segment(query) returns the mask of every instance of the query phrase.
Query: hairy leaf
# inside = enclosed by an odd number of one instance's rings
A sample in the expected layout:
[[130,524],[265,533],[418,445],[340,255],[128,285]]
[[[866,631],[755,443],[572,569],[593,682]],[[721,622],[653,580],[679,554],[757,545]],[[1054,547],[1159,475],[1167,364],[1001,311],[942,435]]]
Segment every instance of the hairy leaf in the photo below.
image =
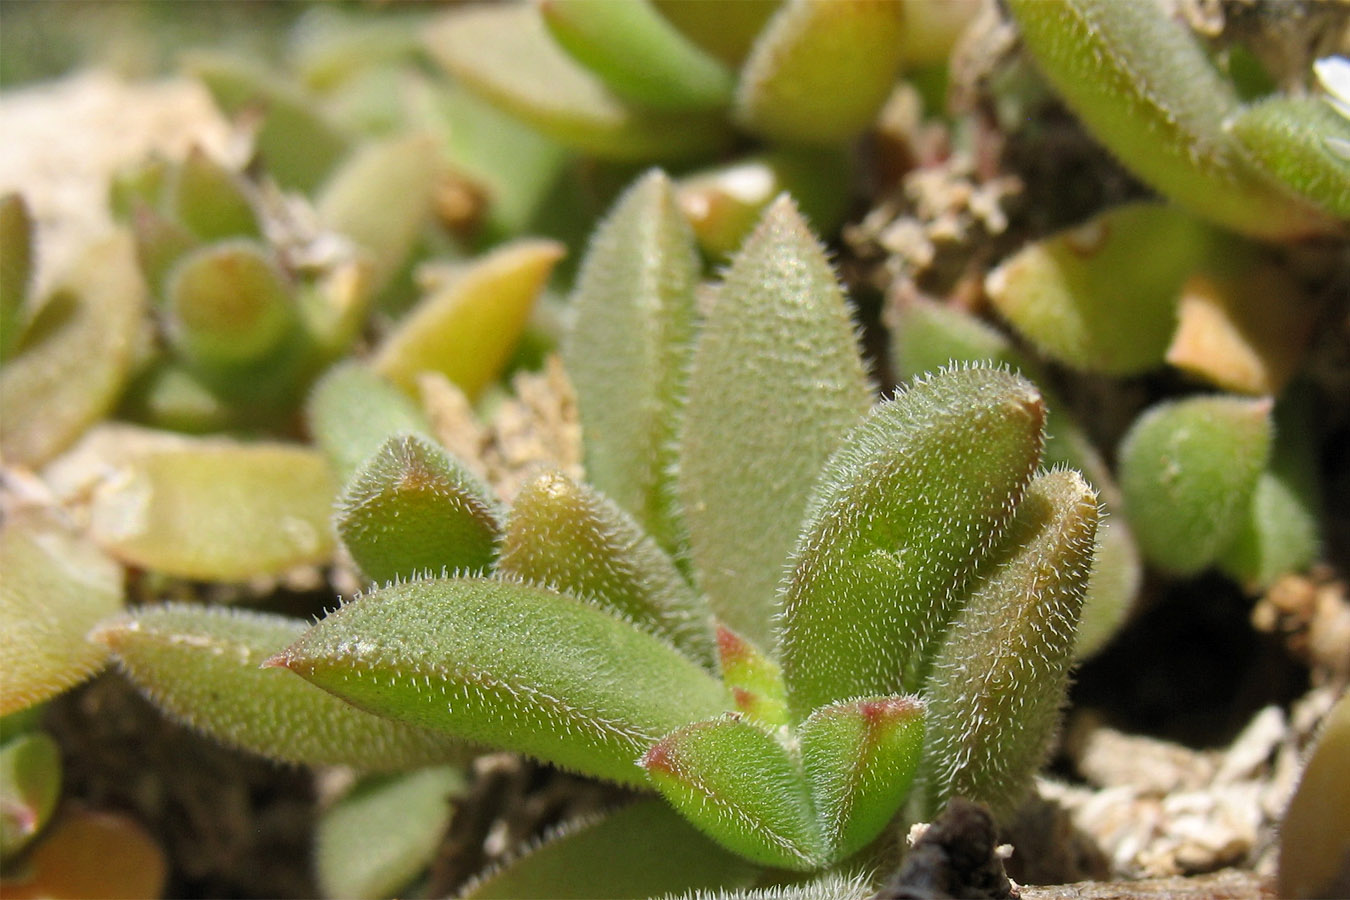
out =
[[779,650],[792,711],[799,720],[818,707],[846,699],[915,690],[927,668],[935,641],[955,612],[964,581],[998,542],[1040,457],[1044,407],[1039,395],[1027,381],[1002,371],[976,367],[942,372],[877,407],[846,439],[824,469],[810,504],[782,602]]
[[379,583],[445,572],[482,572],[493,563],[501,536],[503,515],[488,486],[433,441],[413,435],[401,434],[389,438],[357,472],[340,498],[335,523],[340,538],[364,574]]
[[123,605],[123,572],[88,541],[60,522],[35,513],[7,513],[0,534],[0,656],[4,661],[4,677],[0,679],[0,716],[40,703],[81,681],[103,665],[106,652],[85,642],[84,635],[96,622],[118,611]]
[[371,715],[284,671],[259,666],[305,631],[305,621],[223,607],[168,604],[140,607],[95,628],[90,639],[112,650],[126,676],[166,714],[223,742],[276,760],[311,765],[348,765],[364,770],[390,770],[467,758],[468,747],[443,735]]
[[816,709],[798,729],[802,760],[830,858],[835,861],[850,856],[876,837],[895,814],[907,796],[919,766],[924,733],[924,706],[917,698],[892,696],[854,700]]
[[924,755],[925,815],[935,814],[947,800],[956,795],[987,804],[997,816],[1008,816],[1023,796],[1044,757],[1064,700],[1082,601],[1087,586],[1099,513],[1096,495],[1077,473],[1061,469],[1038,477],[1028,487],[1000,550],[981,568],[964,609],[951,626],[924,691],[929,706]]
[[759,648],[731,630],[719,624],[717,628],[717,644],[722,680],[729,688],[737,708],[754,722],[769,728],[790,724],[787,706],[786,691],[779,666]]
[[363,364],[349,361],[333,367],[314,386],[306,407],[306,416],[311,433],[332,464],[339,483],[345,485],[360,466],[380,449],[387,439],[398,432],[431,437],[430,424],[421,409],[404,393]]
[[1272,437],[1271,400],[1208,395],[1159,404],[1142,414],[1123,439],[1120,450],[1120,482],[1130,520],[1146,558],[1163,569],[1179,574],[1195,574],[1210,565],[1238,531],[1269,455]]
[[629,188],[593,234],[570,302],[574,318],[564,346],[564,359],[576,389],[589,481],[631,514],[669,551],[677,550],[681,538],[675,516],[670,472],[679,407],[693,330],[694,292],[699,276],[699,262],[689,227],[677,208],[668,177],[654,170]]
[[869,872],[858,872],[843,870],[828,871],[809,881],[788,881],[760,888],[713,892],[699,891],[684,894],[667,900],[852,900],[869,895],[874,890],[873,875]]
[[1285,186],[1337,219],[1350,221],[1350,157],[1332,150],[1338,140],[1342,147],[1350,146],[1350,121],[1320,99],[1277,96],[1262,101],[1237,113],[1227,125],[1249,158]]
[[679,441],[678,486],[689,534],[689,555],[701,587],[720,620],[761,647],[772,646],[771,619],[784,564],[797,536],[811,486],[822,464],[868,407],[871,397],[847,303],[823,252],[788,197],[776,199],[729,268],[697,340],[688,385],[685,419]]
[[624,512],[599,493],[556,472],[548,472],[527,483],[514,498],[497,571],[568,593],[595,605],[668,642],[695,661],[711,669],[714,662],[713,621],[706,603],[684,580],[670,557]]
[[713,716],[727,707],[724,687],[705,671],[665,643],[575,599],[545,589],[485,579],[435,579],[394,586],[371,593],[333,613],[271,660],[362,708],[489,745],[520,751],[583,773],[637,786],[645,782],[634,761],[662,735],[685,723]]
[[771,735],[731,714],[712,720],[692,724],[668,734],[648,750],[640,762],[649,780],[677,810],[710,837],[745,857],[761,864],[796,870],[811,870],[824,864],[827,849],[820,832],[805,779],[786,749]]

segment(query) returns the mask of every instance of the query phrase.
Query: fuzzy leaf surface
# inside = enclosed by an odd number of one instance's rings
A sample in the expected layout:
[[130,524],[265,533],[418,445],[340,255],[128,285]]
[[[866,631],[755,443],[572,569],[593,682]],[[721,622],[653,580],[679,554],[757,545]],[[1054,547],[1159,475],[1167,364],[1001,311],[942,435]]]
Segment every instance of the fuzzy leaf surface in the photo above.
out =
[[119,465],[118,476],[96,494],[91,509],[91,535],[108,553],[124,562],[180,577],[238,582],[262,574],[276,574],[294,566],[322,563],[334,549],[329,522],[335,489],[328,465],[319,452],[295,445],[259,443],[249,444],[203,439],[168,448],[132,452]]
[[743,856],[761,864],[796,870],[811,870],[825,863],[825,848],[806,782],[796,762],[773,736],[733,715],[688,725],[665,736],[640,759],[649,780],[676,809],[709,836]]
[[852,698],[897,693],[917,688],[936,648],[933,644],[955,612],[963,583],[999,540],[1039,460],[1045,411],[1041,397],[1030,383],[1005,371],[975,367],[944,371],[879,405],[851,432],[823,470],[794,556],[779,623],[779,652],[792,711],[799,721],[817,707]]
[[924,749],[925,815],[934,815],[949,798],[959,795],[988,805],[996,816],[1007,816],[1021,800],[1044,756],[1063,704],[1083,597],[1087,586],[1099,514],[1096,495],[1077,472],[1059,470],[1036,477],[1027,490],[1001,547],[982,567],[965,606],[949,630],[923,694],[929,705]]
[[112,651],[126,676],[166,714],[223,742],[276,760],[307,765],[346,765],[369,771],[391,770],[467,758],[468,747],[444,735],[369,714],[288,673],[260,665],[306,631],[306,621],[224,607],[168,604],[139,608],[97,626],[90,639]]
[[701,269],[690,228],[677,207],[669,179],[657,170],[644,176],[625,192],[592,236],[570,303],[574,318],[564,346],[564,359],[576,390],[589,480],[638,520],[668,552],[676,549],[681,538],[672,505],[672,449],[693,331],[694,294]]
[[366,576],[379,583],[411,578],[427,573],[484,571],[493,563],[502,531],[502,514],[488,486],[430,439],[402,433],[389,438],[357,472],[341,496],[335,521],[339,537]]
[[537,296],[564,250],[560,244],[546,240],[520,240],[501,247],[473,263],[459,276],[423,299],[382,342],[373,359],[374,369],[411,394],[415,394],[417,376],[424,371],[441,372],[473,399],[500,373],[516,345]]
[[356,471],[394,434],[403,433],[431,437],[431,426],[424,413],[405,393],[364,365],[350,361],[335,366],[316,383],[306,405],[306,418],[311,433],[333,466],[339,483],[345,485]]
[[905,4],[890,2],[838,2],[834,0],[786,0],[763,29],[743,67],[735,99],[736,119],[756,134],[780,141],[827,144],[847,140],[862,131],[871,121],[893,88],[902,60]]
[[712,614],[703,598],[687,584],[671,559],[629,516],[603,495],[556,472],[548,472],[527,483],[514,499],[501,549],[498,571],[531,583],[546,585],[585,600],[664,640],[710,670],[715,660]]
[[1350,159],[1333,151],[1332,144],[1338,140],[1342,146],[1350,146],[1350,122],[1321,99],[1277,96],[1241,110],[1226,124],[1248,156],[1285,186],[1341,221],[1350,220]]
[[728,270],[699,334],[688,382],[685,418],[679,440],[678,489],[689,533],[689,555],[699,582],[720,621],[762,647],[771,647],[774,600],[817,472],[848,430],[866,411],[872,399],[848,306],[828,261],[789,197],[775,200]]
[[1125,437],[1120,448],[1120,482],[1131,523],[1146,558],[1163,569],[1179,574],[1195,574],[1211,564],[1233,538],[1246,513],[1260,475],[1267,462],[1272,442],[1271,401],[1227,396],[1203,396],[1159,404],[1141,414]]
[[492,580],[450,578],[397,585],[371,593],[325,618],[273,660],[361,708],[493,746],[519,751],[580,772],[632,785],[645,783],[634,761],[662,735],[685,723],[706,718],[728,708],[724,688],[716,679],[665,643],[575,599],[545,589]]
[[456,767],[435,766],[386,777],[378,776],[366,779],[321,815],[315,834],[315,872],[323,897],[356,900],[382,900],[402,892],[433,862],[451,819],[453,798],[464,791],[465,777]]
[[120,568],[84,538],[65,525],[36,514],[8,513],[0,532],[0,654],[4,661],[4,677],[0,679],[0,716],[24,709],[51,697],[83,680],[103,665],[107,653],[83,640],[87,630],[100,620],[119,611],[123,604],[123,574]]
[[733,699],[738,709],[756,723],[769,728],[790,724],[787,706],[786,691],[779,665],[756,646],[720,623],[717,627],[717,647],[722,679],[731,691]]
[[759,868],[710,841],[661,800],[642,800],[597,820],[564,824],[517,858],[477,878],[459,896],[467,900],[628,900],[635,897],[659,897],[676,891],[740,887],[752,882]]
[[803,722],[799,732],[802,762],[830,858],[837,861],[855,853],[877,836],[901,806],[910,789],[919,766],[924,734],[924,706],[917,698],[892,696],[854,700],[817,709]]

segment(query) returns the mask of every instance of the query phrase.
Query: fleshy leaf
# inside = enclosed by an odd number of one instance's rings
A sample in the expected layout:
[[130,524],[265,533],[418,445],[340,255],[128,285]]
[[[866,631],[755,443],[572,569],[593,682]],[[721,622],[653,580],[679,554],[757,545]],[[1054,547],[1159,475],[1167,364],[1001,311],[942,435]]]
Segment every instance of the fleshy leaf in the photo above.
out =
[[363,364],[349,361],[333,367],[315,384],[305,409],[310,431],[333,465],[339,483],[345,485],[360,466],[380,448],[396,432],[431,436],[430,424],[421,409],[404,393]]
[[239,176],[209,156],[198,146],[194,146],[174,172],[170,200],[172,215],[203,242],[242,237],[257,238],[261,236],[257,214],[247,190]]
[[1156,4],[1092,0],[1045,3],[1038,0],[1009,0],[1024,43],[1051,84],[1097,138],[1140,177],[1169,198],[1214,222],[1253,236],[1283,240],[1324,232],[1335,226],[1323,213],[1283,192],[1245,162],[1235,140],[1223,129],[1224,120],[1239,109],[1234,89],[1215,71],[1198,42]]
[[1141,202],[1112,209],[1087,223],[1027,246],[989,275],[985,286],[997,310],[1023,335],[1047,355],[1081,370],[1129,375],[1161,365],[1175,324],[1177,300],[1185,277],[1203,260],[1208,230],[1184,213],[1171,207]]
[[842,700],[915,690],[928,667],[936,640],[956,611],[963,585],[981,559],[995,548],[1040,457],[1044,406],[1032,384],[1006,372],[978,367],[943,371],[876,407],[849,435],[824,468],[809,507],[782,602],[778,648],[792,709],[799,721],[816,708]]
[[780,141],[829,144],[845,140],[861,132],[871,121],[894,86],[902,60],[905,4],[892,2],[838,2],[834,0],[786,0],[756,40],[742,70],[734,107],[739,121],[756,134]]
[[635,517],[667,551],[677,551],[680,537],[672,505],[674,488],[670,482],[676,424],[693,332],[694,293],[699,277],[699,262],[690,229],[677,208],[668,177],[654,170],[628,189],[592,236],[570,303],[574,319],[564,347],[564,359],[577,393],[589,481]]
[[33,261],[33,220],[24,198],[16,193],[9,193],[0,198],[0,364],[7,360],[20,339],[28,317],[27,298],[32,279]]
[[797,764],[776,738],[732,714],[715,719],[688,725],[665,736],[645,753],[640,763],[651,782],[674,807],[704,833],[743,856],[761,864],[796,870],[811,870],[824,864],[826,851],[806,782]]
[[1276,96],[1243,109],[1227,122],[1227,126],[1251,160],[1275,177],[1281,185],[1293,190],[1337,219],[1350,220],[1350,159],[1333,151],[1332,146],[1338,140],[1343,146],[1350,145],[1350,122],[1321,99]]
[[123,572],[86,540],[60,523],[35,514],[14,513],[7,515],[0,531],[0,620],[0,656],[4,661],[4,677],[0,679],[0,716],[23,709],[54,696],[84,679],[104,664],[105,652],[85,642],[84,635],[96,622],[120,610],[123,603]]
[[328,522],[334,493],[331,471],[320,453],[302,447],[279,444],[244,444],[221,440],[184,441],[179,447],[132,454],[94,497],[90,533],[103,548],[121,561],[175,576],[208,580],[238,581],[300,565],[320,563],[328,558],[334,546]]
[[806,882],[795,881],[775,884],[767,887],[728,891],[687,893],[666,900],[851,900],[872,895],[875,889],[873,873],[864,871],[832,870]]
[[181,258],[202,243],[184,225],[138,199],[134,203],[129,215],[129,224],[135,238],[136,254],[153,302],[163,304],[167,277]]
[[154,838],[132,818],[123,814],[91,811],[77,806],[59,816],[25,857],[23,866],[5,872],[3,887],[6,900],[48,900],[52,898],[111,897],[144,898],[164,896],[168,869],[165,854]]
[[1131,524],[1146,558],[1161,568],[1180,575],[1195,574],[1210,565],[1235,535],[1245,515],[1272,446],[1271,400],[1216,396],[1206,396],[1158,404],[1140,416],[1122,441],[1119,457],[1120,482]]
[[[750,883],[758,870],[755,866],[708,840],[662,801],[643,800],[593,822],[565,825],[517,859],[475,880],[459,896],[467,900],[621,900],[637,897],[656,897],[683,890],[737,887]],[[580,871],[588,874],[584,879],[576,877]],[[614,852],[621,845],[623,853]]]
[[698,336],[688,382],[685,418],[679,440],[678,487],[689,535],[689,555],[699,582],[719,620],[762,647],[772,646],[771,618],[784,564],[796,538],[814,477],[846,432],[869,407],[871,396],[848,306],[830,264],[789,197],[776,199],[730,266]]
[[551,34],[572,57],[585,66],[614,93],[635,104],[656,109],[675,110],[714,108],[728,104],[734,83],[730,71],[691,42],[657,12],[648,0],[630,0],[620,3],[603,0],[543,0],[538,7]]
[[146,305],[146,289],[138,269],[130,235],[119,232],[89,248],[51,294],[31,322],[16,353],[0,368],[0,453],[9,464],[38,465],[61,451],[90,425],[112,409],[131,372]]
[[668,642],[694,660],[711,669],[714,662],[712,615],[705,602],[684,580],[672,560],[631,518],[604,496],[555,472],[548,472],[527,483],[514,498],[497,570],[507,575],[572,594]]
[[645,110],[625,103],[560,48],[549,35],[537,9],[523,4],[450,11],[428,28],[426,38],[430,55],[465,87],[564,144],[604,158],[624,160],[672,160],[711,155],[729,143],[730,131],[715,114],[667,113]]
[[374,592],[328,616],[273,660],[362,708],[493,746],[519,751],[591,775],[633,785],[645,783],[634,761],[663,734],[685,723],[713,716],[727,707],[724,689],[712,676],[665,643],[575,599],[545,589],[485,579],[435,579],[393,586]]
[[560,244],[545,240],[522,240],[503,246],[469,265],[457,278],[439,287],[408,314],[380,345],[372,362],[375,370],[411,394],[415,393],[417,376],[424,371],[441,372],[473,399],[500,374],[516,345],[537,296],[564,250]]
[[129,383],[117,409],[117,418],[151,427],[189,434],[204,434],[221,431],[238,424],[241,410],[231,406],[184,360],[167,354],[153,359]]
[[0,746],[0,858],[8,859],[24,848],[35,835],[47,824],[59,798],[61,785],[61,751],[55,741],[45,733],[35,732],[17,736]]
[[709,3],[704,0],[652,0],[655,7],[677,28],[698,45],[730,65],[739,66],[750,51],[756,37],[780,5],[780,0],[742,0],[732,3]]
[[315,835],[315,872],[322,896],[347,900],[378,900],[399,895],[432,862],[442,842],[453,811],[452,798],[464,788],[464,777],[457,768],[437,766],[391,776],[369,777],[320,816]]
[[924,733],[924,706],[917,698],[894,696],[852,700],[815,710],[799,728],[802,762],[831,859],[838,860],[853,854],[877,836],[898,811],[907,796],[919,765]]
[[790,724],[786,695],[780,667],[759,648],[723,625],[717,625],[717,645],[722,679],[731,691],[733,699],[738,709],[756,723],[769,728]]
[[288,673],[261,667],[262,663],[306,631],[306,621],[218,606],[170,604],[140,607],[96,627],[89,638],[112,651],[126,676],[166,714],[225,743],[277,760],[308,765],[346,765],[373,772],[466,758],[469,748],[441,734],[371,715]]
[[364,575],[379,583],[445,572],[482,572],[494,561],[502,531],[502,516],[489,487],[437,445],[423,437],[401,433],[389,438],[356,474],[341,496],[335,522],[339,536]]
[[987,804],[997,816],[1007,816],[1023,796],[1045,755],[1063,703],[1082,601],[1088,581],[1099,514],[1096,495],[1076,472],[1058,470],[1034,479],[1026,492],[1000,549],[981,568],[964,609],[952,624],[924,691],[928,709],[924,756],[925,816],[934,814],[954,795]]
[[1334,896],[1344,884],[1350,852],[1350,742],[1350,693],[1344,693],[1326,716],[1280,826],[1280,855],[1276,889],[1280,897],[1311,898]]

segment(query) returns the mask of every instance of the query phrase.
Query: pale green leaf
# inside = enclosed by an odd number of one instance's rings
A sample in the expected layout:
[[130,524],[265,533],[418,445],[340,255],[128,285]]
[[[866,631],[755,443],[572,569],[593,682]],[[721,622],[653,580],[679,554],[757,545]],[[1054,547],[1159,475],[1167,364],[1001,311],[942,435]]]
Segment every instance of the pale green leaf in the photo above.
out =
[[677,28],[699,46],[730,65],[739,66],[749,52],[756,37],[780,5],[780,0],[740,0],[736,2],[710,3],[705,0],[652,0],[655,7]]
[[62,771],[60,746],[46,733],[33,732],[20,735],[0,745],[0,858],[10,859],[27,845],[30,841],[48,822],[60,796]]
[[33,263],[33,222],[31,214],[22,196],[16,193],[8,193],[0,197],[0,363],[4,362],[18,343],[27,324],[27,297],[32,279]]
[[421,409],[404,393],[362,363],[348,361],[332,367],[314,386],[306,406],[306,418],[311,433],[332,464],[339,483],[345,485],[358,468],[394,434],[403,433],[431,436],[430,424]]
[[199,146],[194,145],[174,171],[169,190],[169,210],[172,216],[203,242],[242,237],[261,238],[258,216],[247,187],[240,176],[212,158]]
[[764,727],[771,728],[789,724],[790,720],[787,705],[786,690],[779,665],[759,648],[720,623],[717,628],[717,647],[722,679],[729,689],[737,708],[753,721]]
[[1342,146],[1350,145],[1350,122],[1321,99],[1275,96],[1241,110],[1226,124],[1250,159],[1270,174],[1281,184],[1343,222],[1350,219],[1350,158],[1332,150],[1337,141]]

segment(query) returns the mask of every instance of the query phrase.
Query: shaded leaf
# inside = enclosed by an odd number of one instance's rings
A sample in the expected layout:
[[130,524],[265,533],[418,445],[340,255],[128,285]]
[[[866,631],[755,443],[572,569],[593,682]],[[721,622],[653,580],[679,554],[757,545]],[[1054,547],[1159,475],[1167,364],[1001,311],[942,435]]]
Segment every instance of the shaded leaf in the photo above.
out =
[[780,5],[781,0],[742,0],[732,3],[709,3],[704,0],[652,0],[654,7],[677,28],[694,42],[729,65],[739,66],[749,52],[756,37]]
[[174,218],[202,241],[213,241],[236,237],[261,238],[258,216],[242,178],[209,156],[200,146],[194,145],[175,170],[170,189],[169,208]]
[[723,687],[706,672],[661,641],[575,599],[540,588],[483,579],[435,579],[393,586],[374,592],[328,616],[271,661],[365,709],[497,747],[520,751],[580,772],[633,785],[645,783],[634,761],[661,735],[682,724],[715,715],[727,706]]
[[730,690],[737,708],[759,725],[770,728],[790,724],[785,688],[779,666],[758,647],[719,623],[717,630],[717,647],[722,679]]
[[33,274],[33,220],[24,198],[16,193],[8,193],[0,197],[0,364],[5,361],[19,342],[28,317],[27,298]]
[[796,538],[814,478],[847,429],[867,410],[871,397],[847,303],[821,248],[788,197],[776,200],[730,266],[698,336],[688,381],[685,416],[679,440],[678,487],[689,535],[689,554],[699,584],[721,622],[761,646],[772,646],[771,618],[784,564]]
[[169,868],[164,852],[154,838],[132,818],[121,813],[97,812],[75,807],[59,817],[31,850],[19,872],[6,871],[3,885],[6,898],[14,900],[48,900],[52,898],[113,897],[146,898],[163,896]]
[[332,464],[339,483],[345,485],[360,466],[381,448],[387,439],[398,432],[431,437],[430,425],[421,409],[403,392],[365,365],[354,361],[347,361],[334,366],[314,386],[306,406],[306,417],[311,433]]
[[60,748],[50,736],[39,731],[20,735],[0,745],[0,858],[8,859],[28,845],[32,838],[45,827],[55,808],[60,795],[62,774]]
[[1280,897],[1311,898],[1329,896],[1336,892],[1346,873],[1346,859],[1350,852],[1350,820],[1346,817],[1350,806],[1350,694],[1343,694],[1327,715],[1281,823],[1279,861],[1276,889]]

